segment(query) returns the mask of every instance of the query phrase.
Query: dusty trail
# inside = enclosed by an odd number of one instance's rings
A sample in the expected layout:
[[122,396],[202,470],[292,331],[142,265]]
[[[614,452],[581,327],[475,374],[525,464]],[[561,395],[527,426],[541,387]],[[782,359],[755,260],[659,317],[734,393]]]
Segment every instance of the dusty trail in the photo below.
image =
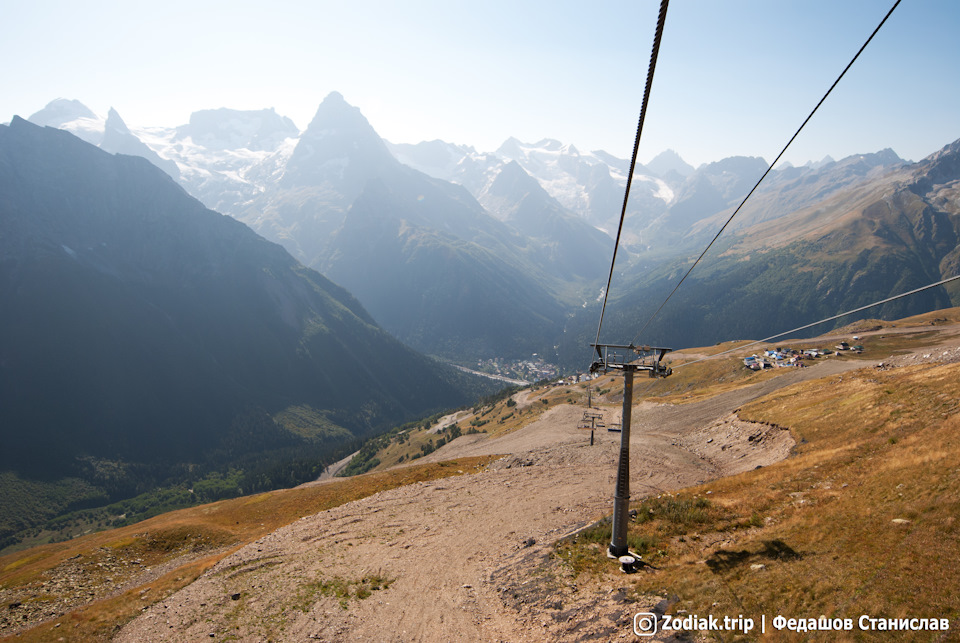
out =
[[[579,640],[590,633],[629,631],[620,623],[604,623],[595,610],[629,611],[636,607],[572,596],[570,619],[582,619],[585,624],[572,639],[532,612],[504,598],[505,586],[521,587],[529,583],[532,561],[543,560],[557,539],[611,512],[619,434],[597,431],[595,446],[589,446],[589,432],[575,427],[584,409],[561,404],[527,427],[496,440],[484,440],[482,435],[462,436],[429,457],[436,460],[494,453],[511,453],[483,472],[399,488],[305,518],[271,534],[233,554],[189,586],[150,608],[117,635],[117,642],[211,640],[265,641],[516,641]],[[716,477],[770,463],[785,457],[793,443],[787,432],[742,422],[730,414],[742,404],[791,383],[870,364],[830,361],[703,401],[676,406],[641,403],[634,408],[631,447],[631,490],[633,498],[696,484]],[[337,586],[353,593],[373,576],[390,580],[388,589],[373,589],[366,599],[337,597]],[[610,409],[610,421],[620,411]]]

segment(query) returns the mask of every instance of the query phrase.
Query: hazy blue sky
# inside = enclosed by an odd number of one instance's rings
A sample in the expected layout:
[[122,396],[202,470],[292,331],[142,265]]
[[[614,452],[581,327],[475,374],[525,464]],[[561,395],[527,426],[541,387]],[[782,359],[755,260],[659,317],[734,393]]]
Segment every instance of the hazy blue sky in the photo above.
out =
[[[272,107],[305,129],[324,96],[336,90],[361,110],[381,136],[403,144],[438,138],[491,152],[510,135],[530,143],[549,136],[586,150],[602,149],[626,159],[632,147],[659,3],[652,0],[598,1],[451,0],[262,2],[190,0],[79,2],[3,0],[4,37],[0,40],[0,122],[17,113],[25,118],[56,97],[77,99],[101,115],[114,106],[130,126],[186,124],[192,111],[220,107],[255,109]],[[694,165],[732,155],[755,155],[771,160],[893,4],[893,0],[674,0],[670,6],[640,154],[641,163],[670,147]],[[902,157],[917,160],[960,137],[960,3],[955,0],[905,0],[786,157],[793,162],[892,148]]]

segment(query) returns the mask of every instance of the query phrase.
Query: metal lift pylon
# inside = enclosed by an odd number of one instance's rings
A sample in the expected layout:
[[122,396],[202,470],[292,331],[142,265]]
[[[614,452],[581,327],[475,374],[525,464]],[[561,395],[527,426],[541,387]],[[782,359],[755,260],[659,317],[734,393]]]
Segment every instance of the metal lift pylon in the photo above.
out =
[[[663,357],[672,349],[659,347],[625,345],[591,344],[595,348],[598,359],[590,367],[590,373],[618,370],[624,373],[624,389],[621,428],[621,442],[615,491],[611,541],[608,550],[608,556],[618,559],[629,554],[627,543],[627,530],[630,494],[629,483],[630,472],[629,449],[632,408],[634,372],[647,371],[650,377],[668,377],[673,371],[662,363]],[[628,351],[638,356],[627,360],[628,354],[617,351]]]

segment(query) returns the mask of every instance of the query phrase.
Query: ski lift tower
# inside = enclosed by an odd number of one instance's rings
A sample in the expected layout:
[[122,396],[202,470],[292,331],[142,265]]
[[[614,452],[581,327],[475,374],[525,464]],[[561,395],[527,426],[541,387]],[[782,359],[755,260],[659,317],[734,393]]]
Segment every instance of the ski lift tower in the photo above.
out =
[[624,389],[622,414],[621,441],[614,504],[611,541],[608,550],[609,557],[618,558],[629,555],[627,543],[627,529],[630,493],[629,488],[629,449],[634,372],[647,371],[650,377],[658,378],[669,376],[673,371],[662,363],[663,357],[672,349],[659,347],[626,345],[590,344],[596,349],[597,359],[590,367],[590,373],[618,370],[624,373]]

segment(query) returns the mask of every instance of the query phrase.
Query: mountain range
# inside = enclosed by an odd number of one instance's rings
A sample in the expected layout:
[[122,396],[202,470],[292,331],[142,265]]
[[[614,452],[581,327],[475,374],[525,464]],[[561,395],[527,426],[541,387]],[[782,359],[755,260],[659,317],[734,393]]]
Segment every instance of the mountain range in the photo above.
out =
[[[567,207],[522,167],[529,160],[544,156],[533,149],[517,160],[492,160],[496,165],[482,168],[483,184],[471,185],[451,182],[398,161],[396,150],[380,138],[359,111],[334,92],[323,101],[310,125],[298,137],[282,117],[268,118],[263,113],[216,110],[193,115],[190,127],[142,130],[141,139],[165,158],[178,162],[181,184],[209,206],[245,222],[265,237],[282,244],[298,259],[353,292],[383,327],[418,350],[463,362],[488,357],[526,358],[532,353],[552,354],[568,309],[596,296],[607,262],[612,240],[580,214]],[[98,145],[88,110],[67,101],[57,101],[30,119],[47,124],[52,121]],[[593,176],[588,187],[569,181],[568,190],[594,189],[596,194],[580,200],[616,199],[617,184],[600,157],[588,156],[578,171]],[[248,133],[255,132],[262,143],[251,144]],[[670,192],[661,180],[656,190]]]
[[[692,336],[705,344],[729,339],[765,337],[901,294],[960,274],[960,140],[917,163],[902,163],[891,150],[846,159],[817,168],[782,170],[743,210],[709,257],[677,291],[676,297],[648,326],[646,343],[681,346]],[[655,312],[646,302],[663,302],[692,262],[692,258],[633,266],[611,307],[610,334],[632,337]],[[859,316],[887,319],[953,306],[960,300],[960,287],[954,282],[870,309]],[[712,236],[732,212],[729,208],[692,224],[685,238],[701,241]],[[848,323],[858,317],[845,317],[834,324]],[[806,337],[829,327],[807,330]]]
[[[207,209],[168,175],[141,157],[107,153],[64,131],[16,119],[0,129],[0,392],[0,471],[39,481],[82,480],[77,497],[67,498],[64,504],[124,497],[172,478],[185,482],[220,468],[258,465],[310,455],[314,467],[363,438],[431,413],[466,404],[494,388],[410,349],[379,327],[355,297],[234,219]],[[12,531],[5,514],[0,521],[0,541]],[[14,527],[30,525],[22,515],[14,517]]]
[[[179,128],[129,128],[114,109],[103,119],[75,101],[55,101],[26,121],[17,117],[0,129],[0,434],[5,446],[0,456],[0,540],[72,508],[99,505],[170,485],[234,493],[300,482],[360,439],[428,414],[469,403],[492,389],[423,354],[467,364],[488,358],[522,359],[535,352],[569,371],[585,368],[593,341],[628,164],[601,151],[587,153],[549,139],[530,145],[511,139],[492,154],[437,141],[410,146],[384,142],[358,110],[336,92],[327,97],[304,132],[274,111],[205,110]],[[708,240],[724,225],[767,166],[762,158],[734,157],[692,168],[670,151],[637,170],[601,341],[684,346],[767,336],[958,274],[960,270],[960,140],[913,164],[889,150],[773,170],[669,304],[651,318]],[[960,287],[953,283],[868,311],[872,317],[905,316],[960,303]]]
[[[181,184],[205,203],[244,222],[353,293],[383,327],[418,350],[463,362],[491,356],[519,358],[536,351],[570,368],[582,368],[583,343],[591,341],[630,164],[602,151],[585,152],[550,138],[531,144],[508,138],[495,152],[479,153],[471,147],[438,141],[399,145],[382,140],[357,109],[335,92],[326,98],[303,133],[276,113],[211,110],[193,115],[190,128],[137,130],[136,134],[157,156],[177,162]],[[891,149],[835,160],[828,158],[799,167],[784,165],[772,170],[659,321],[651,324],[652,337],[640,340],[682,345],[742,336],[766,335],[899,293],[905,284],[921,285],[952,275],[948,230],[957,230],[952,175],[943,175],[904,212],[896,202],[879,214],[861,199],[885,199],[903,183],[926,184],[927,160],[914,164],[900,159]],[[636,168],[611,295],[610,330],[621,342],[634,335],[656,300],[662,300],[768,167],[762,158],[732,157],[693,168],[671,150]],[[64,127],[96,143],[96,121],[84,106],[57,100],[32,119]],[[957,299],[956,289],[941,289],[885,310],[909,315]],[[937,232],[894,237],[882,231],[921,223],[917,217],[934,218]],[[920,203],[930,214],[916,214]],[[940,156],[956,153],[949,145]]]

